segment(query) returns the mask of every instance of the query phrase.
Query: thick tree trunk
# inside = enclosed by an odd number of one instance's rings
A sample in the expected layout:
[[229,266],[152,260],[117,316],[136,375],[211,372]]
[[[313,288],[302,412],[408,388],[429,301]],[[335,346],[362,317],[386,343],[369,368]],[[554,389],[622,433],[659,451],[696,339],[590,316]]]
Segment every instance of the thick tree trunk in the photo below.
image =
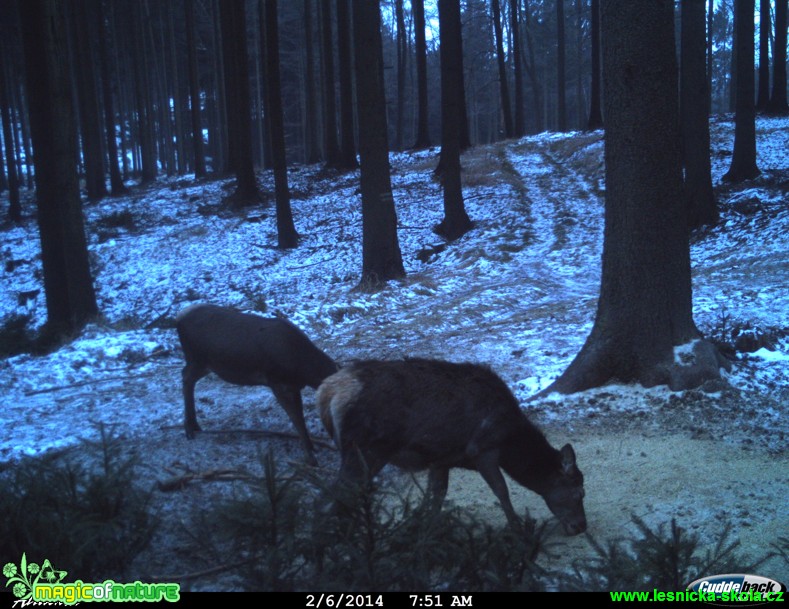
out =
[[460,146],[461,148],[459,124],[462,119],[461,109],[456,94],[459,87],[458,80],[462,80],[462,73],[455,59],[462,50],[456,47],[460,38],[456,33],[460,26],[460,8],[458,0],[438,0],[441,37],[440,51],[441,67],[442,146],[441,149],[441,178],[444,196],[444,217],[439,225],[435,227],[435,232],[449,240],[457,239],[471,229],[472,225],[464,207],[461,185]]
[[755,108],[754,57],[754,0],[735,0],[734,25],[736,33],[735,38],[735,51],[737,68],[736,75],[736,96],[735,139],[731,165],[729,171],[723,176],[723,180],[736,183],[754,178],[760,174],[756,161]]
[[399,278],[405,275],[397,233],[397,220],[391,184],[388,150],[382,54],[380,31],[380,18],[378,2],[367,0],[352,0],[357,106],[359,125],[360,180],[362,203],[363,229],[363,256],[360,288],[374,288],[391,279]]
[[711,173],[709,123],[707,109],[707,96],[705,72],[705,0],[681,0],[681,63],[680,96],[683,164],[685,168],[685,192],[688,202],[688,221],[691,229],[718,222],[718,211],[713,192]]
[[276,209],[279,248],[293,248],[299,243],[292,215],[287,175],[286,152],[281,91],[279,57],[279,42],[277,0],[265,0],[265,21],[267,54],[266,89],[269,101],[268,105],[271,115],[269,124],[271,136],[273,169],[275,181]]
[[75,120],[66,59],[64,5],[54,0],[26,0],[19,3],[32,138],[35,152],[35,175],[38,215],[48,319],[48,330],[54,334],[71,333],[79,329],[98,313],[89,263],[77,177]]
[[[606,120],[605,161],[606,201],[601,290],[594,326],[582,350],[568,368],[544,393],[555,391],[569,393],[599,386],[609,381],[638,382],[646,386],[666,384],[673,390],[691,388],[718,377],[722,361],[713,344],[701,340],[692,317],[689,235],[682,191],[673,0],[638,3],[628,0],[602,0],[603,71],[606,85],[603,96]],[[674,349],[685,344],[681,358]]]
[[221,0],[220,5],[220,17],[222,33],[226,100],[228,120],[228,129],[231,167],[236,177],[236,190],[229,200],[230,204],[235,207],[259,203],[261,199],[254,173],[251,128],[248,57],[246,42],[246,21],[244,0]]

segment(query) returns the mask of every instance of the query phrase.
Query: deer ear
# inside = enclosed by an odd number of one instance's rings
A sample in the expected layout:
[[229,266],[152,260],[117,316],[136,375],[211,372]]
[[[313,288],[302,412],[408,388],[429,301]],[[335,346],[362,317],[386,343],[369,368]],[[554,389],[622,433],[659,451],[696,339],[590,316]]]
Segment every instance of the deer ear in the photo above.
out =
[[568,443],[563,446],[560,451],[562,469],[565,474],[571,473],[576,468],[576,458],[575,453],[571,445]]

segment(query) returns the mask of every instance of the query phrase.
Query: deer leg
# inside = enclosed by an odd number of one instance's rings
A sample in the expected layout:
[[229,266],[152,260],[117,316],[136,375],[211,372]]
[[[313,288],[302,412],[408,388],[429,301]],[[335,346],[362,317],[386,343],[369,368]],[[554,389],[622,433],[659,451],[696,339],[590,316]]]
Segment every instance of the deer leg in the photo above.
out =
[[449,469],[440,467],[432,467],[429,472],[428,481],[428,488],[423,501],[423,505],[430,505],[433,509],[440,510],[447,493],[449,473]]
[[316,466],[318,465],[313,445],[307,431],[304,417],[301,393],[298,387],[290,385],[278,384],[272,384],[271,388],[277,400],[284,409],[297,431],[304,447],[306,455],[306,460],[309,465]]
[[509,497],[508,487],[499,467],[498,451],[488,451],[477,456],[475,460],[475,466],[494,493],[498,499],[505,513],[510,524],[518,526],[520,522],[516,514]]
[[208,369],[194,362],[187,362],[182,371],[182,377],[184,404],[184,425],[186,437],[191,440],[195,437],[195,433],[201,431],[199,424],[197,423],[194,394],[196,382],[208,374]]

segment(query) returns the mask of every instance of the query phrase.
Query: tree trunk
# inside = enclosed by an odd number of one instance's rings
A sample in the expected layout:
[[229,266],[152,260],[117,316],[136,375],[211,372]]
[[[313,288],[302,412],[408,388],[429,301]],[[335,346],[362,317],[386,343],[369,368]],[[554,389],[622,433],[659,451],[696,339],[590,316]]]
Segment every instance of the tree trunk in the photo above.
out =
[[11,126],[11,118],[9,97],[7,92],[9,79],[7,79],[4,53],[0,50],[0,111],[2,115],[2,128],[5,147],[5,158],[7,170],[7,184],[9,192],[9,202],[8,217],[13,222],[22,222],[22,210],[20,201],[19,182],[16,164],[16,155]]
[[[647,387],[666,383],[673,391],[698,386],[707,380],[719,378],[721,358],[712,344],[701,340],[692,317],[689,234],[682,194],[673,0],[657,0],[647,3],[624,0],[602,0],[602,35],[604,88],[603,97],[606,120],[605,157],[606,205],[601,290],[595,322],[587,342],[566,371],[545,392],[571,393],[599,386],[609,381],[638,382]],[[674,347],[689,344],[680,364]]]
[[591,0],[591,64],[592,68],[590,97],[591,95],[591,100],[589,118],[587,127],[590,131],[603,128],[603,120],[600,101],[601,97],[600,82],[601,78],[600,67],[600,0]]
[[789,113],[789,106],[787,102],[787,73],[786,69],[787,59],[787,0],[776,0],[775,7],[775,31],[772,93],[767,110],[772,114],[784,115]]
[[323,119],[324,139],[324,153],[327,166],[337,168],[340,163],[340,153],[337,138],[337,128],[335,90],[331,8],[331,2],[325,1],[319,3],[322,35],[322,62],[324,113]]
[[404,135],[403,133],[404,125],[405,88],[406,70],[406,61],[408,50],[403,5],[403,0],[395,0],[396,39],[397,81],[397,92],[395,138],[395,150],[402,150]]
[[277,227],[278,235],[278,247],[283,248],[292,248],[298,244],[298,236],[293,221],[288,184],[283,114],[280,78],[278,17],[277,0],[265,0],[266,58],[266,92],[269,99],[268,106],[271,114],[269,124],[270,128],[273,168],[275,183]]
[[507,76],[506,71],[501,20],[501,14],[499,0],[492,0],[492,14],[494,28],[498,68],[500,96],[504,125],[505,135],[506,138],[512,138],[514,134]]
[[425,0],[412,0],[411,4],[414,20],[414,48],[416,52],[417,115],[416,126],[416,140],[413,146],[414,150],[419,150],[430,147],[430,127],[428,121],[427,88],[427,41],[425,37]]
[[155,180],[158,172],[157,165],[157,157],[154,134],[154,119],[151,98],[151,88],[148,77],[149,73],[146,48],[144,40],[144,25],[141,7],[126,7],[126,15],[131,23],[133,42],[132,46],[133,50],[131,59],[133,64],[135,97],[138,129],[138,143],[141,159],[141,183],[146,184]]
[[385,96],[384,92],[383,61],[380,32],[379,3],[368,0],[352,0],[357,109],[359,124],[359,145],[363,226],[363,256],[360,288],[374,288],[391,279],[401,278],[405,275],[397,233],[397,220],[392,191],[388,152]]
[[762,111],[766,109],[769,102],[770,92],[769,81],[770,77],[769,62],[769,50],[771,23],[771,0],[760,0],[760,8],[759,15],[760,19],[759,36],[759,64],[758,73],[759,77],[757,94],[756,111]]
[[75,332],[96,315],[98,310],[90,271],[76,169],[76,139],[75,122],[66,57],[64,5],[56,0],[27,0],[19,3],[32,140],[35,151],[35,176],[39,227],[48,319],[48,331],[54,334]]
[[558,129],[561,133],[567,130],[566,107],[566,61],[565,38],[564,0],[556,0],[557,20],[557,71],[558,123]]
[[707,110],[707,96],[705,72],[705,0],[681,0],[681,63],[680,96],[682,143],[682,157],[685,169],[685,193],[688,201],[689,225],[691,229],[718,222],[718,211],[713,192],[711,173],[709,121]]
[[442,144],[441,151],[441,178],[444,196],[444,217],[440,224],[435,227],[435,232],[449,240],[457,239],[471,229],[472,224],[466,212],[462,196],[460,170],[460,131],[459,124],[462,119],[460,106],[456,93],[459,87],[458,80],[462,80],[462,73],[455,59],[462,50],[456,46],[460,38],[457,33],[460,27],[460,9],[459,0],[438,0],[439,24],[441,35],[440,53],[441,65]]
[[240,207],[260,202],[262,199],[258,189],[254,173],[253,156],[251,136],[252,130],[251,126],[248,57],[246,41],[246,22],[244,0],[221,0],[220,5],[220,17],[223,47],[226,101],[228,120],[229,149],[232,169],[235,173],[237,186],[235,193],[228,199],[232,207]]
[[417,70],[418,106],[417,133],[413,149],[429,148],[430,144],[427,75],[426,46],[424,0],[412,0],[412,7],[414,23],[415,37],[416,66]]
[[111,192],[114,197],[127,192],[121,174],[119,165],[115,121],[115,109],[112,91],[112,77],[107,45],[107,38],[108,34],[103,11],[103,4],[101,0],[94,0],[92,7],[96,20],[96,28],[99,45],[99,58],[102,88],[102,97],[104,109],[105,132]]
[[184,0],[186,38],[188,58],[188,73],[191,123],[192,129],[192,147],[195,178],[203,178],[207,175],[203,140],[203,134],[200,111],[201,107],[199,73],[198,68],[195,29],[194,0]]
[[89,29],[87,0],[73,0],[72,4],[74,29],[77,83],[77,97],[80,109],[81,146],[85,167],[86,188],[88,197],[91,201],[97,201],[107,195],[102,156],[101,127],[93,59],[90,44],[95,35]]
[[755,108],[754,62],[754,0],[736,0],[734,5],[735,49],[737,69],[736,76],[736,104],[734,149],[730,169],[723,177],[724,181],[736,183],[754,178],[760,174],[756,161]]
[[514,101],[515,105],[514,112],[514,136],[520,138],[525,134],[524,105],[523,90],[523,74],[521,54],[522,53],[520,41],[520,23],[518,18],[519,10],[519,0],[510,0],[510,9],[514,72]]
[[350,14],[348,0],[337,0],[337,18],[338,52],[340,96],[341,132],[341,144],[339,160],[339,168],[345,170],[353,170],[358,168],[354,135],[351,45]]
[[305,0],[304,9],[305,51],[306,71],[305,94],[305,128],[306,163],[311,164],[318,163],[321,157],[320,153],[319,140],[317,136],[319,123],[317,115],[317,105],[316,98],[313,41],[314,34],[312,24],[313,0]]
[[714,2],[708,2],[707,25],[707,83],[708,99],[707,97],[708,114],[711,114],[712,110],[712,83],[713,61],[713,32],[714,10]]

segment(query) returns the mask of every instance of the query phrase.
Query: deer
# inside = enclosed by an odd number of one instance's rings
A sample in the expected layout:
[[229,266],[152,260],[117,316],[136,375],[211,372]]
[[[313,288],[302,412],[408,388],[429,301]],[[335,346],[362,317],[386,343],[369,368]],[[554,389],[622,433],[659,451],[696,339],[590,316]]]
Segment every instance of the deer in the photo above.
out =
[[516,525],[520,522],[513,507],[502,469],[516,482],[540,495],[568,535],[583,533],[587,527],[584,505],[584,477],[576,463],[576,455],[569,442],[560,449],[553,448],[544,435],[522,412],[517,400],[502,379],[488,367],[477,364],[414,358],[394,361],[367,360],[355,362],[325,379],[318,389],[316,398],[322,423],[339,449],[341,462],[336,484],[357,484],[371,479],[388,463],[408,471],[429,470],[426,498],[440,508],[447,493],[450,468],[463,468],[477,471],[495,494],[509,522]]
[[302,442],[308,464],[317,465],[314,448],[305,424],[301,391],[307,386],[317,389],[323,380],[339,370],[338,365],[320,349],[294,324],[283,318],[268,318],[226,307],[203,303],[198,303],[185,308],[176,316],[176,328],[186,362],[182,372],[184,407],[184,426],[186,437],[191,440],[201,429],[196,417],[194,391],[197,382],[211,372],[227,382],[243,386],[267,386],[288,415]]

